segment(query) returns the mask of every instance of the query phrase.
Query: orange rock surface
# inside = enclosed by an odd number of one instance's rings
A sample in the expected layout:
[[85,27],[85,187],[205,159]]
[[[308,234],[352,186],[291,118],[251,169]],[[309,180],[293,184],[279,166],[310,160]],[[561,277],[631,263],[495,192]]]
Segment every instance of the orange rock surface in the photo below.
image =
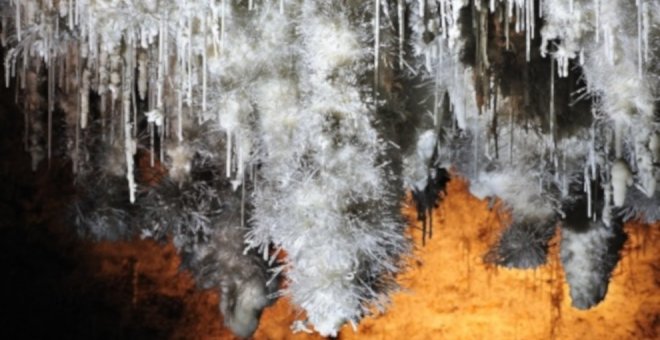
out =
[[[660,328],[660,225],[650,226],[632,223],[625,226],[629,237],[623,251],[623,258],[616,268],[605,300],[591,310],[583,311],[572,308],[567,284],[565,283],[558,255],[559,233],[553,238],[548,264],[536,270],[508,270],[484,264],[482,257],[496,240],[508,217],[500,213],[497,205],[489,211],[487,202],[478,200],[469,194],[466,183],[452,179],[447,188],[448,195],[434,214],[434,237],[421,248],[421,232],[418,227],[411,229],[417,248],[409,270],[399,279],[406,290],[394,295],[389,311],[382,315],[366,318],[355,333],[350,326],[344,326],[339,339],[621,339],[658,339]],[[296,314],[284,299],[280,301],[264,313],[260,327],[255,335],[254,339],[314,339],[318,337],[303,334],[291,335],[288,326]],[[405,209],[407,216],[414,217],[416,212],[408,205]]]
[[[447,188],[448,195],[434,214],[434,237],[422,248],[420,227],[414,224],[411,230],[417,248],[408,271],[399,278],[405,290],[394,295],[388,313],[365,318],[356,331],[346,325],[338,336],[342,339],[658,339],[660,329],[660,225],[651,226],[632,223],[625,226],[629,237],[623,252],[623,258],[615,270],[606,299],[592,310],[582,311],[571,307],[568,287],[564,280],[558,257],[559,233],[553,238],[548,264],[536,270],[508,270],[484,264],[483,256],[496,240],[508,216],[501,213],[497,203],[493,209],[488,209],[488,202],[478,200],[469,194],[465,182],[452,179]],[[88,263],[98,268],[98,278],[103,282],[116,282],[116,301],[120,301],[123,315],[142,318],[148,327],[159,327],[158,323],[167,323],[173,339],[235,339],[223,326],[218,309],[218,293],[196,289],[190,275],[178,269],[180,261],[171,243],[163,247],[151,241],[114,242],[106,242],[90,245]],[[290,332],[291,322],[305,317],[283,298],[265,310],[254,339],[321,339],[316,335]],[[162,303],[153,303],[164,299],[180,302],[182,311],[180,319],[163,317]],[[412,221],[415,216],[414,209],[408,205],[403,209]]]

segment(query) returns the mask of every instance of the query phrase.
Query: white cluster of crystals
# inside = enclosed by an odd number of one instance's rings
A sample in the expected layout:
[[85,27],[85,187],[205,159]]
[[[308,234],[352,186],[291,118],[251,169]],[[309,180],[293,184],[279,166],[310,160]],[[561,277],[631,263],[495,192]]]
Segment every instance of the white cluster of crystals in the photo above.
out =
[[[213,150],[200,146],[209,133],[222,136],[225,149],[216,153],[225,156],[223,173],[237,188],[246,182],[245,173],[250,173],[255,185],[253,227],[246,242],[249,248],[257,248],[273,261],[277,254],[268,254],[270,244],[287,252],[286,272],[289,283],[285,294],[306,311],[309,321],[321,335],[334,335],[345,322],[357,323],[375,305],[383,308],[386,294],[400,266],[399,259],[409,251],[399,210],[399,188],[390,187],[388,165],[383,156],[386,144],[375,127],[377,117],[370,91],[365,91],[373,46],[369,39],[374,26],[369,15],[376,7],[354,2],[343,4],[308,1],[254,1],[206,0],[168,1],[144,0],[122,1],[65,0],[57,1],[11,1],[12,12],[3,16],[3,35],[9,48],[5,62],[8,74],[27,84],[29,102],[39,103],[42,94],[35,90],[40,83],[47,83],[49,124],[56,104],[67,116],[70,158],[79,161],[80,139],[91,124],[102,124],[102,140],[117,152],[109,152],[108,171],[128,178],[130,201],[134,203],[137,189],[135,164],[140,122],[147,121],[151,166],[157,156],[167,164],[170,178],[181,183],[190,173],[193,156],[200,153],[205,160],[217,158]],[[47,66],[48,79],[38,79],[33,62]],[[36,123],[29,125],[32,137],[41,133]],[[148,110],[139,110],[136,103],[145,101]],[[48,130],[48,148],[50,157],[52,130]],[[90,101],[90,92],[99,96],[98,103]],[[25,111],[34,116],[40,110],[36,108]]]
[[[454,1],[450,0],[434,1],[414,1],[409,1],[408,18],[399,15],[399,20],[406,20],[411,28],[410,44],[412,55],[409,59],[417,61],[411,65],[400,55],[402,67],[411,71],[416,77],[418,73],[424,73],[434,83],[428,111],[418,114],[431,116],[432,125],[419,132],[416,151],[404,158],[404,182],[408,188],[422,189],[426,186],[428,178],[428,170],[433,152],[437,145],[437,133],[443,120],[447,119],[440,108],[443,104],[443,93],[447,92],[457,126],[461,129],[468,129],[468,118],[477,115],[477,106],[474,95],[473,70],[462,63],[460,59],[460,52],[464,47],[464,42],[460,34],[459,20],[460,10],[468,5],[469,1]],[[405,31],[398,31],[402,40]],[[437,16],[429,16],[428,12],[440,14]]]
[[660,75],[656,66],[660,57],[656,47],[649,45],[650,38],[660,33],[660,4],[655,1],[638,0],[634,2],[622,0],[546,0],[544,6],[546,23],[542,31],[542,53],[550,53],[557,62],[559,76],[567,76],[569,60],[576,60],[582,68],[587,86],[587,92],[596,99],[597,119],[603,120],[610,125],[614,135],[613,146],[616,159],[610,164],[614,206],[621,207],[625,201],[627,187],[633,184],[633,171],[635,185],[649,197],[655,196],[660,173],[654,163],[654,141],[660,132],[660,127],[655,112],[657,99],[659,95]]
[[380,293],[371,292],[370,281],[376,277],[393,275],[399,266],[390,254],[404,253],[406,248],[400,222],[396,219],[398,206],[387,203],[392,198],[386,174],[387,165],[381,158],[386,144],[374,128],[375,109],[361,87],[371,56],[368,41],[368,28],[358,15],[363,9],[359,4],[339,5],[306,1],[301,5],[298,45],[300,56],[293,70],[281,70],[296,73],[299,79],[276,78],[260,83],[257,90],[267,98],[259,103],[264,120],[260,132],[264,140],[263,181],[256,191],[254,225],[248,240],[250,246],[263,248],[266,253],[270,242],[288,252],[285,268],[289,282],[288,291],[293,301],[307,312],[308,320],[321,335],[334,337],[345,322],[356,324],[374,302],[379,303]]
[[[592,193],[591,182],[600,178],[612,188],[607,209],[623,206],[628,189],[633,185],[650,197],[656,196],[659,171],[654,160],[660,128],[654,111],[659,93],[660,73],[657,67],[658,52],[653,40],[660,31],[660,5],[654,1],[548,0],[538,2],[526,0],[495,0],[470,2],[459,0],[439,0],[435,1],[409,1],[409,22],[412,32],[410,39],[416,63],[411,66],[433,83],[428,109],[432,116],[436,132],[447,127],[437,126],[447,119],[441,109],[446,92],[455,127],[469,137],[468,145],[439,141],[440,158],[471,180],[473,192],[481,196],[499,196],[515,211],[535,213],[545,210],[558,210],[569,186],[577,180],[585,182],[585,192]],[[551,57],[551,90],[548,96],[549,133],[533,137],[534,132],[521,131],[512,116],[508,118],[508,99],[498,94],[491,78],[491,93],[482,93],[485,98],[480,105],[475,100],[474,77],[490,67],[488,48],[479,35],[488,36],[489,25],[482,25],[479,16],[492,12],[496,25],[502,25],[506,39],[505,46],[510,49],[510,29],[525,36],[526,58],[529,62],[537,21],[542,18],[540,55]],[[555,77],[568,77],[571,62],[582,68],[587,88],[581,90],[580,99],[590,95],[593,102],[595,122],[590,130],[584,130],[567,142],[558,137],[554,92]],[[467,66],[460,60],[466,41],[460,29],[462,9],[471,12],[471,24],[476,31],[475,57],[481,65]],[[406,183],[424,186],[424,178],[420,176],[429,161],[412,154],[406,160]],[[543,194],[552,187],[561,193],[556,198]],[[537,190],[536,197],[545,196],[542,200],[522,200]],[[491,124],[494,115],[499,115],[499,123],[495,130]],[[499,138],[496,151],[492,136],[494,130]],[[462,150],[459,158],[449,156],[457,149]],[[584,169],[584,178],[578,178],[574,175]],[[533,203],[543,201],[543,210]],[[608,157],[610,149],[615,156],[613,160]],[[604,211],[603,216],[610,216],[609,211]],[[547,167],[533,165],[540,162]]]
[[[617,223],[613,220],[621,213],[615,208],[641,206],[633,210],[648,216],[657,216],[659,169],[656,162],[660,129],[657,114],[657,100],[660,87],[659,50],[656,42],[660,32],[660,5],[657,1],[597,0],[496,0],[468,2],[467,1],[409,1],[413,51],[417,58],[417,71],[425,73],[425,78],[435,85],[429,106],[435,124],[447,124],[440,106],[444,92],[449,99],[454,127],[435,126],[436,131],[445,131],[450,137],[439,141],[439,159],[469,179],[472,193],[479,197],[499,196],[512,211],[514,221],[546,221],[564,217],[563,209],[583,197],[587,204],[586,215],[595,221],[586,234],[569,230],[563,233],[566,239],[561,251],[570,248],[576,259],[563,262],[571,276],[572,291],[590,291],[606,288],[609,273],[593,261],[612,249],[606,244]],[[548,131],[533,123],[531,129],[521,129],[508,98],[499,95],[497,86],[491,77],[490,93],[480,93],[484,97],[480,105],[474,100],[475,86],[473,77],[481,77],[481,82],[489,82],[489,43],[480,37],[489,36],[489,25],[482,19],[486,12],[491,13],[490,24],[503,26],[506,49],[510,48],[510,28],[525,35],[525,58],[530,62],[536,23],[542,20],[540,56],[550,57],[550,91],[547,97]],[[559,130],[554,96],[557,78],[569,77],[572,68],[580,68],[586,87],[576,92],[580,99],[589,98],[592,102],[594,120],[590,128],[581,128],[569,135]],[[408,183],[419,183],[418,169],[427,166],[420,157],[409,156],[404,174],[409,174]],[[463,24],[472,27],[474,42],[460,34],[460,10],[470,11],[469,22]],[[474,43],[475,65],[466,66],[459,57],[467,42]],[[599,188],[591,188],[596,183],[601,183],[605,197],[599,202],[591,202]],[[594,273],[592,277],[582,280],[574,277],[585,268]],[[602,299],[604,293],[584,305],[590,306]],[[575,184],[583,185],[584,193],[575,193]],[[420,150],[424,150],[424,134],[420,132]],[[647,200],[656,204],[656,208],[648,208]],[[498,125],[492,125],[497,115]],[[638,191],[647,196],[641,199]]]
[[[569,60],[575,60],[581,68],[587,85],[586,94],[592,96],[596,123],[609,127],[605,131],[604,155],[592,150],[596,146],[592,141],[590,154],[584,167],[585,190],[589,196],[588,215],[592,214],[591,189],[589,178],[596,179],[596,166],[604,169],[604,203],[601,221],[590,223],[586,231],[575,231],[570,228],[562,228],[561,253],[563,266],[570,286],[573,305],[579,308],[588,308],[604,299],[610,274],[617,260],[617,248],[611,244],[621,226],[613,217],[614,209],[628,205],[649,221],[657,216],[659,195],[657,184],[660,179],[660,171],[655,161],[656,145],[660,129],[657,113],[657,99],[660,94],[660,70],[657,66],[660,56],[657,46],[648,43],[660,33],[660,2],[645,0],[545,0],[546,23],[542,31],[543,42],[542,53],[549,53],[557,63],[558,76],[563,77],[568,75]],[[652,202],[655,207],[647,207],[647,201]],[[606,157],[609,152],[613,157]]]
[[[462,0],[439,0],[435,1],[410,1],[409,22],[412,29],[411,41],[413,55],[418,61],[416,72],[423,72],[433,85],[428,105],[433,124],[431,131],[441,131],[448,127],[440,125],[452,120],[455,125],[452,130],[458,130],[470,140],[467,144],[440,141],[438,150],[441,165],[456,167],[460,174],[471,180],[471,191],[479,197],[496,196],[502,198],[515,212],[527,216],[552,216],[556,210],[557,202],[549,202],[543,195],[547,185],[541,183],[545,164],[539,164],[552,143],[548,136],[537,135],[532,132],[520,131],[506,122],[498,127],[498,132],[501,136],[498,146],[501,159],[511,160],[503,161],[497,172],[485,171],[486,165],[495,161],[495,148],[488,134],[492,130],[490,123],[495,112],[494,101],[500,101],[498,111],[506,113],[507,99],[489,94],[485,107],[480,108],[476,100],[474,78],[479,71],[461,61],[462,53],[466,46],[466,38],[461,33],[461,19],[461,11],[470,10],[468,6],[475,6],[472,16],[495,12],[497,6],[503,6],[505,19],[503,25],[507,39],[505,48],[509,48],[510,25],[516,33],[525,32],[528,61],[536,21],[534,1],[523,0],[470,2]],[[425,169],[430,165],[427,158],[414,154],[406,157],[404,171],[405,181],[411,187],[422,187],[426,184]],[[475,51],[486,69],[490,66],[484,39]],[[446,92],[452,117],[445,117],[442,108]],[[424,132],[419,137],[420,150],[425,149]],[[458,157],[450,156],[460,149]],[[529,148],[532,144],[539,148]],[[513,138],[514,132],[520,135]]]

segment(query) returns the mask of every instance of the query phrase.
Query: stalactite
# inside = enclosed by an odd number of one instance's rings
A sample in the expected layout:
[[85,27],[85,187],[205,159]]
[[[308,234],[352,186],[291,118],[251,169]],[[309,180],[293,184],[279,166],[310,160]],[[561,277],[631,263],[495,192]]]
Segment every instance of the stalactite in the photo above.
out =
[[226,142],[226,162],[225,160],[226,168],[226,177],[229,178],[231,177],[231,168],[232,146],[232,134],[230,129],[227,129]]
[[145,100],[147,91],[148,73],[147,57],[146,53],[142,51],[138,53],[138,90],[139,96],[141,100]]
[[20,0],[14,0],[15,11],[15,26],[16,38],[19,43],[22,39],[22,30],[21,25],[22,27],[21,10],[21,4]]
[[[49,56],[48,61],[48,69],[47,90],[48,94],[47,96],[48,100],[47,105],[47,158],[49,166],[50,167],[52,155],[53,125],[53,114],[55,98],[55,92],[54,85],[55,87],[54,73],[55,71],[53,63],[52,56]],[[52,48],[48,47],[50,49]]]
[[380,73],[380,46],[381,42],[380,39],[381,21],[380,17],[381,7],[380,0],[374,0],[374,21],[373,25],[374,37],[374,83],[373,87],[374,91],[374,98],[376,102],[378,99],[378,89],[380,85],[379,75]]
[[550,84],[549,107],[549,115],[550,129],[549,129],[552,139],[553,145],[556,149],[556,123],[555,100],[555,61],[551,59],[550,63],[551,67],[550,72]]
[[646,38],[645,30],[643,21],[644,21],[645,4],[644,0],[636,0],[637,14],[637,31],[638,35],[637,44],[637,50],[638,58],[637,62],[638,70],[638,74],[639,78],[643,78],[644,60],[644,42]]
[[[402,70],[404,69],[404,63],[405,33],[406,29],[405,24],[405,0],[397,0],[397,9],[398,31],[398,55],[399,69]],[[444,30],[444,11],[442,16],[443,32]],[[442,3],[444,6],[444,1]]]
[[[127,91],[123,91],[122,102],[123,100],[124,105],[122,105],[123,109],[124,146],[124,150],[126,165],[126,178],[128,182],[129,194],[129,201],[134,204],[136,197],[136,191],[137,187],[134,174],[134,156],[137,151],[137,144],[133,137],[132,131],[133,124],[137,124],[137,122],[131,123],[131,115],[128,95]],[[126,68],[128,73],[132,73],[132,69]],[[129,86],[127,83],[125,87]]]

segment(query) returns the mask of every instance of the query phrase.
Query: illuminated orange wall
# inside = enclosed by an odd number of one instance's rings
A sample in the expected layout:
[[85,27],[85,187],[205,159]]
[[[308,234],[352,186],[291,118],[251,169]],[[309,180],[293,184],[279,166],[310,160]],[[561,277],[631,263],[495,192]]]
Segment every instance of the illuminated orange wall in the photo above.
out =
[[[419,229],[412,231],[418,246],[415,259],[411,262],[411,270],[401,277],[401,282],[408,290],[394,296],[390,310],[385,315],[364,319],[356,333],[348,326],[343,329],[340,339],[570,339],[657,339],[660,328],[660,280],[659,225],[651,227],[638,224],[628,224],[626,228],[629,238],[625,246],[623,259],[616,268],[605,301],[589,311],[581,311],[571,307],[569,293],[558,258],[558,234],[553,240],[548,264],[537,270],[508,270],[485,265],[481,257],[497,239],[499,231],[508,217],[498,213],[498,209],[489,210],[487,202],[478,200],[470,195],[464,182],[453,180],[448,186],[448,195],[434,215],[434,238],[422,249]],[[284,299],[265,312],[255,339],[305,339],[314,337],[303,335],[291,336],[287,327],[294,314]],[[407,216],[415,216],[413,209],[406,207]]]
[[[508,217],[469,195],[466,184],[454,179],[448,186],[448,195],[434,215],[434,237],[422,249],[419,230],[411,230],[418,248],[409,270],[400,279],[407,291],[396,294],[390,309],[385,315],[364,319],[356,333],[348,326],[343,329],[339,339],[581,339],[657,339],[660,328],[660,269],[660,224],[652,227],[637,224],[627,224],[629,239],[625,246],[623,259],[616,268],[606,300],[592,310],[580,311],[571,307],[569,294],[558,259],[558,235],[554,238],[548,265],[535,271],[507,270],[484,265],[481,257],[497,239],[499,231]],[[112,294],[116,294],[124,315],[143,318],[149,327],[158,327],[158,323],[175,323],[173,338],[200,339],[233,339],[231,333],[222,327],[218,310],[218,295],[214,292],[197,290],[189,274],[178,270],[180,261],[171,243],[163,247],[151,241],[134,241],[119,243],[103,243],[91,245],[88,260],[103,281],[117,282]],[[319,339],[318,335],[291,334],[290,323],[301,316],[285,299],[280,299],[276,304],[266,310],[254,339]],[[183,318],[176,320],[159,318],[160,312],[150,301],[164,297],[178,301],[183,305]],[[409,206],[404,209],[408,216],[415,217],[415,212]]]

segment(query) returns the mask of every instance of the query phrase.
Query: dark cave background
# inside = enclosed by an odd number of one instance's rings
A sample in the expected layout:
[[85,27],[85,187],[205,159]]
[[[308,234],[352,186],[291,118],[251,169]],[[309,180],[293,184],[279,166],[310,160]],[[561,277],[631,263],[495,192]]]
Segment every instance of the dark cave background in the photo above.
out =
[[[0,321],[0,339],[38,339],[51,338],[74,339],[139,339],[196,338],[195,334],[206,334],[210,331],[223,337],[232,337],[220,328],[221,317],[217,309],[217,294],[197,290],[191,277],[178,269],[179,259],[173,246],[140,240],[111,244],[107,242],[94,243],[80,239],[71,224],[67,222],[69,205],[75,194],[70,162],[54,156],[50,163],[45,159],[34,173],[31,169],[30,154],[23,149],[23,117],[15,103],[15,89],[2,86],[0,90],[0,241],[0,302],[4,311]],[[210,330],[190,329],[207,326]],[[200,323],[200,318],[212,318]]]

